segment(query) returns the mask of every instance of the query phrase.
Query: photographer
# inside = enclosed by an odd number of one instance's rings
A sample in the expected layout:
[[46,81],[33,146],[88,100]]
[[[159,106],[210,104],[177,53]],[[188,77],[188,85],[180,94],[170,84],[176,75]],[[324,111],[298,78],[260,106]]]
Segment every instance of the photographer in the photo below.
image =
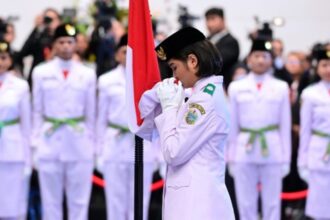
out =
[[28,82],[31,87],[31,73],[34,67],[38,64],[42,62],[51,58],[52,57],[51,46],[54,31],[59,25],[61,21],[60,19],[60,15],[54,8],[49,8],[44,11],[42,16],[38,16],[36,19],[36,23],[35,27],[24,44],[20,52],[18,57],[18,61],[21,62],[27,56],[32,55],[33,59],[32,65],[29,71]]
[[116,17],[117,9],[115,2],[108,0],[96,0],[94,3],[95,11],[93,15],[95,22],[95,27],[92,33],[88,51],[89,54],[94,54],[96,63],[96,72],[98,76],[112,69],[116,66],[115,58],[115,54],[116,38],[113,32],[113,25]]

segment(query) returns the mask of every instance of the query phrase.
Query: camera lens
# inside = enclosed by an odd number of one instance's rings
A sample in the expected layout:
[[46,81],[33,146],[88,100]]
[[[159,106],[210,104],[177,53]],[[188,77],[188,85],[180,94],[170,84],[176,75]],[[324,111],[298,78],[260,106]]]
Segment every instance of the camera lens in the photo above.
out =
[[51,17],[45,16],[44,17],[43,21],[45,25],[46,24],[50,24],[51,23],[53,19]]

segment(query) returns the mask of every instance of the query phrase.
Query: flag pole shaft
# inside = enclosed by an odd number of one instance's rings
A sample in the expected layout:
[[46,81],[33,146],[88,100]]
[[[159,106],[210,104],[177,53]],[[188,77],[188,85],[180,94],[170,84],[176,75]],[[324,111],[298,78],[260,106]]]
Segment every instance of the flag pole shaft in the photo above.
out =
[[143,220],[143,139],[135,135],[135,171],[134,176],[135,174],[134,185],[134,220]]

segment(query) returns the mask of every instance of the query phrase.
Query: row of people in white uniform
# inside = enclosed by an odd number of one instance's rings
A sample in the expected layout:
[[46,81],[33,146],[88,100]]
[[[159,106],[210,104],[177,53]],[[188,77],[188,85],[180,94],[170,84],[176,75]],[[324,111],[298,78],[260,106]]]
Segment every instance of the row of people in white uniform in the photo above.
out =
[[[107,219],[114,220],[134,220],[134,134],[130,133],[127,127],[127,110],[125,106],[125,67],[127,36],[123,36],[116,49],[116,59],[119,64],[115,69],[101,77],[97,84],[95,72],[82,64],[72,60],[75,49],[75,41],[76,29],[69,24],[63,24],[56,29],[53,45],[56,52],[56,57],[50,61],[39,65],[33,70],[33,89],[31,98],[27,82],[15,76],[8,70],[12,62],[9,43],[0,42],[0,184],[0,219],[23,219],[26,214],[29,176],[33,165],[38,169],[42,206],[42,219],[49,220],[56,220],[63,219],[63,190],[66,194],[68,209],[68,220],[87,219],[92,186],[91,178],[95,164],[103,173],[105,180],[105,190],[107,210]],[[148,210],[151,191],[152,177],[156,163],[159,157],[158,148],[151,146],[151,142],[145,142],[144,151],[144,219],[148,219]],[[95,97],[98,90],[98,101]]]
[[[75,28],[65,23],[56,30],[54,47],[58,56],[51,61],[40,65],[33,71],[33,130],[31,135],[31,112],[29,88],[26,82],[10,74],[7,70],[11,64],[9,46],[5,41],[0,44],[0,146],[0,195],[6,195],[10,189],[12,195],[0,197],[0,218],[16,219],[25,215],[27,195],[27,180],[31,167],[31,146],[36,147],[37,162],[42,197],[43,219],[62,219],[62,196],[65,189],[68,202],[69,219],[86,219],[91,190],[91,179],[94,163],[94,156],[98,155],[104,162],[104,174],[106,181],[107,215],[110,220],[133,220],[133,168],[134,136],[126,130],[125,85],[124,66],[120,65],[110,73],[106,74],[99,79],[98,88],[98,103],[96,103],[96,78],[94,72],[71,59],[74,51]],[[253,44],[248,60],[251,71],[247,77],[230,85],[228,94],[231,110],[231,127],[228,141],[227,160],[230,171],[234,178],[240,216],[241,219],[257,219],[257,184],[262,183],[262,196],[263,219],[280,219],[280,195],[282,187],[282,178],[288,174],[291,155],[291,126],[289,96],[289,88],[285,83],[275,79],[269,73],[272,61],[269,42],[257,39]],[[329,184],[330,180],[329,145],[330,123],[328,116],[330,112],[330,53],[324,50],[319,52],[317,70],[321,78],[320,82],[306,89],[302,94],[301,137],[298,164],[301,175],[309,184],[306,214],[317,219],[330,219],[330,214],[327,206],[330,202]],[[145,219],[149,202],[151,178],[157,148],[147,145],[145,149]],[[116,58],[119,63],[125,63],[126,43],[117,47]],[[93,141],[97,130],[97,144]]]
[[[240,218],[242,220],[258,220],[258,184],[261,183],[262,219],[267,220],[279,220],[282,188],[282,179],[289,173],[291,156],[291,116],[289,98],[289,87],[285,82],[275,79],[270,73],[272,64],[271,43],[262,39],[254,41],[247,60],[250,71],[247,77],[230,84],[228,93],[231,111],[231,127],[228,140],[227,160],[230,172],[233,176],[235,181],[235,188]],[[330,151],[330,51],[323,50],[318,51],[316,73],[320,76],[321,81],[305,89],[302,94],[300,142],[298,160],[298,168],[300,176],[309,184],[306,209],[306,215],[315,219],[330,220],[330,212],[329,208],[330,202],[330,163],[329,159]]]

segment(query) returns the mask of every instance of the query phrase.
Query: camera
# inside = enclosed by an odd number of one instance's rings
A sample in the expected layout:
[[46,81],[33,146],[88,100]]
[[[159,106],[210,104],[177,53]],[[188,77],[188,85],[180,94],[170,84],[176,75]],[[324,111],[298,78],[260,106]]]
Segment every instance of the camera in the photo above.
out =
[[188,8],[182,5],[179,5],[179,16],[178,20],[181,26],[181,28],[192,26],[193,21],[200,18],[200,17],[192,15],[188,10]]
[[257,26],[257,30],[254,31],[249,33],[248,37],[253,40],[253,39],[257,39],[272,40],[273,36],[273,31],[272,27],[280,27],[284,25],[284,19],[280,17],[276,17],[269,21],[260,22],[260,21],[258,16],[254,16],[254,19]]
[[43,21],[43,22],[45,25],[49,25],[53,20],[52,18],[48,16],[44,16]]
[[7,29],[7,24],[4,20],[0,19],[0,40],[3,40],[5,33],[6,35]]

